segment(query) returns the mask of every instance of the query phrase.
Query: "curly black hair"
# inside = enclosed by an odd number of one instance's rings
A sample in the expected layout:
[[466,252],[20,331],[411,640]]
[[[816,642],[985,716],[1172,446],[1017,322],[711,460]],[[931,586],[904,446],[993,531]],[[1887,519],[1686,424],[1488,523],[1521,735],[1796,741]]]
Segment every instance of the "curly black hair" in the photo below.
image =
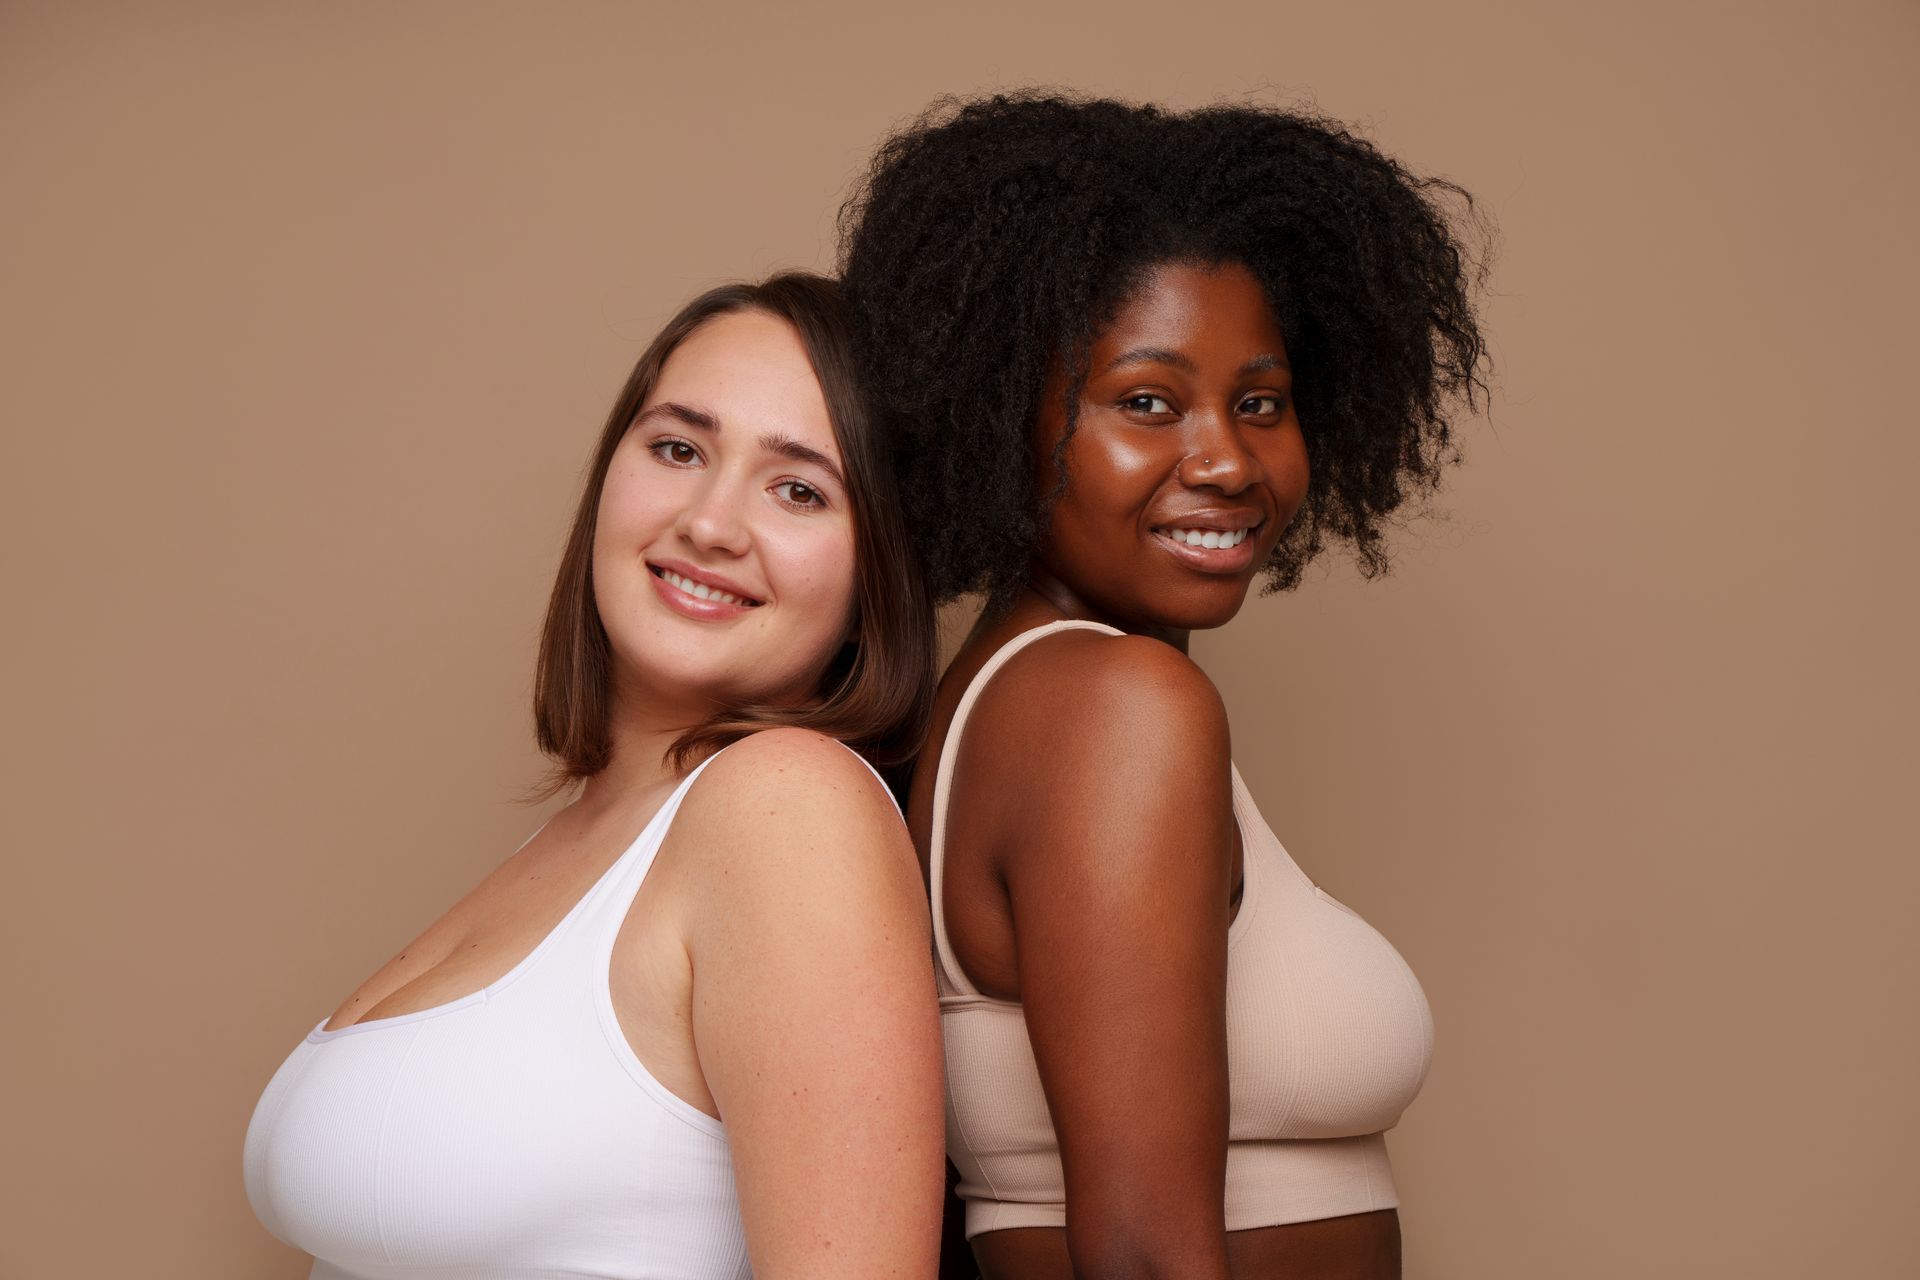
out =
[[1020,589],[1055,493],[1035,494],[1029,440],[1044,382],[1052,368],[1065,372],[1066,438],[1074,431],[1093,338],[1151,269],[1166,262],[1243,263],[1263,285],[1286,339],[1312,476],[1307,500],[1264,567],[1267,592],[1291,588],[1330,537],[1348,543],[1366,577],[1388,568],[1382,522],[1413,493],[1430,493],[1458,453],[1447,414],[1485,398],[1487,353],[1472,306],[1491,235],[1467,192],[1445,180],[1416,176],[1338,123],[1301,110],[1226,104],[1181,113],[1115,101],[1035,93],[940,101],[881,146],[865,179],[840,211],[841,267],[869,389],[895,446],[909,518],[939,600],[976,590],[1003,604]]

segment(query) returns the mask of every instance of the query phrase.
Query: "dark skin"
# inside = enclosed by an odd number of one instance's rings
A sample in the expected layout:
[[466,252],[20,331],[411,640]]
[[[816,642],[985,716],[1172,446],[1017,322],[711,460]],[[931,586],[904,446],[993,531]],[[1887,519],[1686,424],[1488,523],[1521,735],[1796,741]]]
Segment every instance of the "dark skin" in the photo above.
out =
[[[1065,618],[1098,620],[1128,634],[1067,630],[1011,658],[975,704],[961,745],[947,818],[943,909],[959,964],[981,992],[1021,1003],[1062,1154],[1067,1194],[1067,1228],[1008,1229],[976,1236],[972,1248],[985,1280],[1289,1279],[1398,1280],[1399,1224],[1394,1210],[1233,1232],[1225,1230],[1224,1179],[1229,1116],[1225,1020],[1226,936],[1241,894],[1241,847],[1232,809],[1227,715],[1211,682],[1185,655],[1190,631],[1227,623],[1306,494],[1308,466],[1280,327],[1256,280],[1242,265],[1166,263],[1151,272],[1094,343],[1077,428],[1064,453],[1068,478],[1022,592],[1007,613],[982,619],[942,680],[924,761],[937,760],[961,694],[990,656],[1018,633]],[[1057,373],[1043,393],[1032,443],[1038,493],[1050,492],[1057,476],[1050,458],[1065,429],[1064,378]],[[924,865],[931,823],[933,770],[914,777],[907,818]],[[1241,544],[1214,549],[1182,548],[1169,529],[1205,530]]]

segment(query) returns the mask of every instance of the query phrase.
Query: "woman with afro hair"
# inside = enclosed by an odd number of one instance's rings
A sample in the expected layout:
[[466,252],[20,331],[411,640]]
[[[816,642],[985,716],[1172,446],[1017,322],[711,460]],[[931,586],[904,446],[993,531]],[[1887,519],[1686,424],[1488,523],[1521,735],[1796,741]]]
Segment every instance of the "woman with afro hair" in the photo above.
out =
[[907,810],[931,889],[948,1077],[948,1141],[975,1261],[988,1280],[1271,1277],[1386,1278],[1401,1274],[1397,1201],[1382,1136],[1417,1092],[1431,1059],[1432,1025],[1421,987],[1390,944],[1296,867],[1261,817],[1230,759],[1228,707],[1186,651],[1189,632],[1232,620],[1256,577],[1282,591],[1330,544],[1348,547],[1369,577],[1387,568],[1382,522],[1433,486],[1455,453],[1447,416],[1483,394],[1484,346],[1472,308],[1473,261],[1452,204],[1475,226],[1465,191],[1412,173],[1336,123],[1297,111],[1230,105],[1179,113],[1109,101],[1017,94],[938,106],[884,144],[843,216],[843,271],[866,375],[893,441],[913,532],[939,598],[984,592],[988,607],[943,679]]

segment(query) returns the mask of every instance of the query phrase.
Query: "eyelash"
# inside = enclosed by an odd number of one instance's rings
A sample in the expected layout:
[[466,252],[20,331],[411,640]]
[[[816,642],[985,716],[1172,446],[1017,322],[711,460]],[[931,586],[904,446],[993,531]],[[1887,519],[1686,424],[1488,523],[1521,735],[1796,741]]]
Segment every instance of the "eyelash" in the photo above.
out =
[[779,500],[797,509],[804,510],[817,510],[825,508],[827,504],[824,495],[815,487],[803,481],[789,479],[778,482],[774,487],[776,494],[780,489],[795,488],[804,490],[812,495],[812,501],[802,502],[789,498],[780,498]]
[[[791,508],[800,511],[812,511],[826,508],[828,504],[824,494],[817,486],[797,479],[786,478],[772,486],[778,501]],[[691,465],[691,459],[684,461],[675,460],[670,455],[674,448],[683,447],[698,455],[699,449],[690,442],[676,437],[663,437],[647,444],[648,451],[669,466],[684,467]],[[803,490],[813,496],[811,501],[803,501],[781,495],[780,491],[789,488]]]
[[[1124,397],[1120,402],[1120,407],[1148,414],[1172,413],[1171,403],[1165,397],[1146,392]],[[1286,398],[1275,395],[1248,396],[1239,403],[1243,405],[1251,401],[1271,401],[1275,404],[1275,409],[1254,416],[1277,416],[1285,412]],[[1169,406],[1163,410],[1144,409],[1136,407],[1139,401],[1156,401]]]
[[679,438],[665,437],[652,442],[647,446],[648,451],[663,461],[675,466],[683,466],[690,465],[691,460],[678,460],[671,457],[669,451],[675,447],[683,447],[698,455],[698,448],[687,441]]

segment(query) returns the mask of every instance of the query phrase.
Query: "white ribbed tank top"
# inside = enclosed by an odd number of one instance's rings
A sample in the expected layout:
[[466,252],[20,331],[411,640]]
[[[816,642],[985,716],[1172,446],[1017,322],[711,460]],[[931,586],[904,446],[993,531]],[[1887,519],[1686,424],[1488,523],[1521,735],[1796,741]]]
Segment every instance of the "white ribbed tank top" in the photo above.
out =
[[390,1280],[427,1274],[464,1280],[711,1280],[750,1276],[725,1128],[660,1084],[634,1054],[615,1015],[607,976],[616,935],[685,795],[716,752],[686,776],[628,848],[549,934],[510,972],[478,992],[433,1008],[325,1031],[325,1017],[279,1068],[256,1106],[244,1145],[245,1185],[254,1213],[274,1236],[315,1256],[312,1280]]

